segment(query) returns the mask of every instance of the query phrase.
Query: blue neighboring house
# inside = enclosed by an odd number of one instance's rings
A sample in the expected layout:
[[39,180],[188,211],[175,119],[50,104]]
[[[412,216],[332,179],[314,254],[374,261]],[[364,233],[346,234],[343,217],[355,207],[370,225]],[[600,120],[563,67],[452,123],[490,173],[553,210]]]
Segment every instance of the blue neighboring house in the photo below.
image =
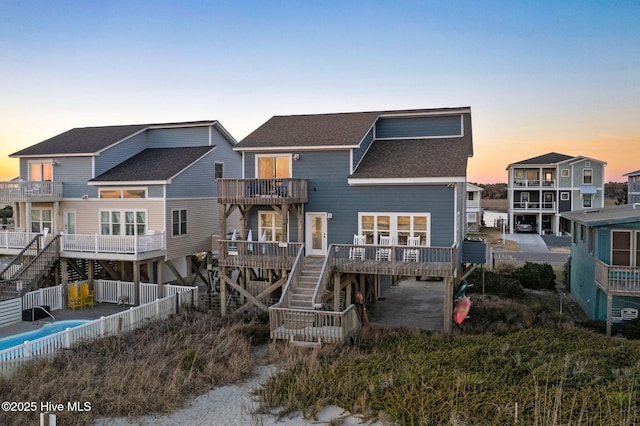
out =
[[[339,259],[353,252],[354,236],[362,236],[367,251],[363,258],[376,261],[376,253],[370,248],[383,244],[394,246],[394,253],[388,258],[396,267],[378,269],[373,273],[393,275],[419,275],[427,270],[403,269],[402,249],[413,241],[424,251],[419,263],[426,268],[435,265],[435,248],[447,250],[447,267],[430,275],[441,276],[452,286],[455,277],[459,275],[462,242],[466,233],[467,161],[473,154],[470,107],[423,109],[306,115],[274,116],[242,140],[234,149],[242,154],[242,180],[222,179],[219,200],[227,212],[241,210],[242,238],[250,231],[268,242],[283,242],[303,244],[306,258],[328,258],[342,274],[364,272],[364,264],[347,266],[349,259]],[[224,248],[221,252],[221,265],[240,266],[237,258],[226,258]]]
[[595,320],[603,320],[607,322],[607,331],[610,335],[612,321],[620,318],[620,311],[625,308],[640,309],[640,204],[629,204],[604,208],[563,213],[562,217],[571,222],[570,290],[589,318]]

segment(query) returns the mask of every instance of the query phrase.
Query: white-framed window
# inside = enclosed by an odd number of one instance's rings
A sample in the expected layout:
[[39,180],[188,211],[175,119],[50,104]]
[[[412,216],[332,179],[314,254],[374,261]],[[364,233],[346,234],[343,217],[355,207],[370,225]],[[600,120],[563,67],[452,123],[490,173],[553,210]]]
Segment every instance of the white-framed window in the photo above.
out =
[[224,163],[222,162],[214,162],[214,181],[220,179],[222,179],[224,175]]
[[105,209],[100,211],[100,231],[101,235],[145,235],[147,228],[146,220],[147,214],[146,210],[111,210]]
[[569,177],[570,175],[570,170],[568,169],[561,169],[561,177]]
[[592,184],[593,182],[593,170],[591,169],[583,169],[583,184]]
[[259,213],[258,234],[257,239],[261,238],[263,234],[266,234],[266,241],[276,241],[283,242],[284,241],[282,218],[280,214],[272,211],[260,211]]
[[47,229],[52,230],[52,209],[31,208],[31,222],[30,226],[31,232],[39,233],[44,231],[44,228],[49,228]]
[[612,230],[611,235],[611,257],[610,264],[618,266],[636,266],[640,265],[640,231],[622,230]]
[[592,206],[592,194],[583,194],[583,201],[582,199],[583,208],[591,208]]
[[34,162],[29,162],[29,181],[53,181],[53,165],[52,161],[40,162],[32,161]]
[[171,209],[172,221],[172,236],[181,236],[187,234],[187,209]]
[[100,188],[98,192],[99,192],[99,199],[142,199],[147,198],[147,188]]
[[569,192],[561,192],[560,196],[560,200],[563,201],[568,201],[570,199],[570,195]]
[[429,230],[430,222],[430,213],[375,213],[361,212],[359,215],[359,235],[365,235],[365,244],[378,244],[381,236],[390,236],[393,245],[406,245],[408,241],[408,237],[419,237],[421,246],[430,246],[430,234]]
[[468,194],[468,201],[473,201],[474,199],[474,192],[470,192],[466,193]]
[[467,212],[466,215],[466,221],[469,223],[475,223],[477,220],[477,213],[475,212]]
[[279,155],[269,154],[267,155],[263,154],[258,154],[256,157],[256,164],[257,178],[264,179],[273,179],[271,178],[283,179],[292,177],[292,154],[286,154]]

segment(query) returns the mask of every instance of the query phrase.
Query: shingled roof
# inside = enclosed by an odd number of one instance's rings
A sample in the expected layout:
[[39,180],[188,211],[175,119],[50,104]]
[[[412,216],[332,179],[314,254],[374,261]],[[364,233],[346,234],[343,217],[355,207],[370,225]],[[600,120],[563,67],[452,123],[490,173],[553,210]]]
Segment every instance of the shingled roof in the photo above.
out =
[[308,147],[333,146],[356,147],[361,141],[380,116],[391,115],[441,113],[450,112],[455,115],[469,108],[440,108],[438,109],[419,109],[322,114],[304,115],[274,116],[261,126],[243,139],[237,146],[237,150],[261,148],[285,148],[294,147],[303,148]]
[[14,153],[9,157],[43,156],[83,154],[88,155],[96,153],[120,141],[148,128],[156,128],[181,126],[190,125],[210,125],[216,123],[216,121],[196,121],[192,122],[149,124],[125,125],[93,127],[75,128]]
[[143,181],[165,181],[173,177],[204,155],[215,148],[215,146],[199,146],[197,147],[161,148],[154,148],[146,149],[93,179],[89,182],[120,182]]
[[531,165],[535,165],[554,164],[566,161],[576,157],[552,152],[546,154],[535,157],[517,162],[511,164]]
[[356,178],[405,178],[460,177],[466,176],[468,154],[468,145],[459,138],[441,138],[443,139],[419,140],[378,140],[374,142],[358,167],[351,177]]

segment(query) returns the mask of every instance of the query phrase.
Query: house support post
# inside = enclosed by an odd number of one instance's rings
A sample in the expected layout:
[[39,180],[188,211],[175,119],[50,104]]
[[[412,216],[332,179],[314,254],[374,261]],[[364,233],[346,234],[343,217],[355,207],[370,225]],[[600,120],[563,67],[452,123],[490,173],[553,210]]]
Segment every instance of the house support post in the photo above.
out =
[[444,325],[443,330],[446,336],[452,334],[453,312],[453,277],[446,277],[444,280],[444,307],[443,311],[444,319]]
[[60,278],[62,286],[63,300],[63,306],[68,307],[68,279],[67,262],[67,258],[61,258],[59,264],[60,262]]
[[608,293],[607,294],[607,307],[606,328],[606,335],[607,337],[611,337],[612,325],[612,295]]
[[164,261],[160,260],[162,261],[157,262],[155,266],[156,266],[156,283],[158,286],[158,298],[163,298],[165,295],[164,281],[163,280],[162,273],[164,266]]
[[341,280],[341,274],[338,272],[334,272],[333,282],[334,292],[334,298],[333,296],[334,302],[333,311],[335,312],[339,312],[340,310],[340,302]]
[[219,207],[219,216],[220,234],[219,238],[223,240],[227,239],[226,238],[226,224],[227,212],[226,205],[224,204],[220,204]]
[[95,266],[93,261],[88,261],[87,268],[88,272],[87,281],[90,289],[94,291],[94,282]]
[[135,296],[136,294],[135,306],[139,306],[140,304],[141,297],[140,288],[140,266],[138,262],[134,260],[133,265],[133,270],[134,292]]
[[221,267],[220,270],[220,307],[221,317],[225,317],[226,315],[227,286],[225,277],[226,279],[227,267]]

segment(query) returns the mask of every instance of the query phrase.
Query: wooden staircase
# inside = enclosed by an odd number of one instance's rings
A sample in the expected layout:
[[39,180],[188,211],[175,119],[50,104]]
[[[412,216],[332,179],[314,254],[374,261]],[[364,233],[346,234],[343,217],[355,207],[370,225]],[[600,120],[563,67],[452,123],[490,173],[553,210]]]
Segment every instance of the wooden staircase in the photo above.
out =
[[320,257],[302,257],[301,273],[299,279],[298,284],[292,293],[290,299],[289,308],[298,309],[313,309],[313,298],[315,291],[322,269],[324,258]]

